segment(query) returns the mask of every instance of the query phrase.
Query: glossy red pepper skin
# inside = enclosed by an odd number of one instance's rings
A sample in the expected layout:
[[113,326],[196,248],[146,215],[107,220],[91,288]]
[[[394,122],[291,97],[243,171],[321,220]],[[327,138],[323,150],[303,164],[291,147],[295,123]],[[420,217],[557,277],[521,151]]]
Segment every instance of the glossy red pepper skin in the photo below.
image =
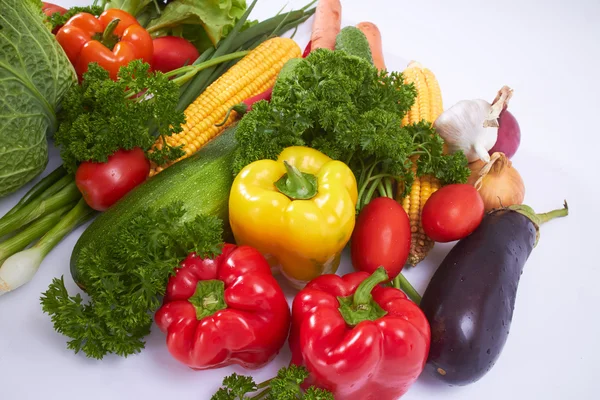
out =
[[[162,307],[155,313],[155,320],[160,329],[167,334],[167,346],[173,357],[191,368],[199,370],[217,368],[233,364],[238,364],[251,370],[262,367],[274,358],[284,344],[289,331],[290,321],[290,310],[284,294],[272,274],[268,261],[253,247],[227,244],[223,247],[222,254],[214,259],[202,259],[192,254],[184,260],[174,276],[170,277]],[[219,280],[224,283],[224,300],[227,307],[199,320],[197,318],[196,309],[190,300],[196,291],[199,282]]]
[[[70,18],[56,34],[56,38],[72,63],[80,79],[87,70],[90,63],[95,62],[108,71],[112,80],[116,80],[119,68],[126,65],[134,59],[141,59],[145,62],[151,63],[153,54],[153,43],[150,34],[137,22],[136,18],[123,10],[115,9],[109,9],[101,14],[98,18],[88,13],[79,13]],[[111,50],[100,41],[95,39],[102,35],[108,25],[115,19],[120,19],[113,33],[118,37],[118,41]]]
[[362,321],[353,327],[348,325],[338,309],[340,304],[337,298],[352,295],[362,281],[370,276],[365,272],[354,272],[341,277],[336,275],[323,275],[310,282],[294,299],[292,310],[292,326],[289,341],[292,354],[292,364],[306,366],[310,373],[305,385],[314,385],[332,391],[336,400],[394,400],[403,395],[416,380],[424,368],[429,350],[431,336],[429,324],[421,310],[398,289],[378,286],[371,292],[373,299],[388,314],[373,321]]

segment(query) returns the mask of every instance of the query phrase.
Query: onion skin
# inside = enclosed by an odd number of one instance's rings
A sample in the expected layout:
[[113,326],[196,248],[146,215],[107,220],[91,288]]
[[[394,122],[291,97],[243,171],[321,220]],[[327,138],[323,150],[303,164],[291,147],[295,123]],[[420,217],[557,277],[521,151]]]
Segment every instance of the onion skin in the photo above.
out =
[[525,193],[525,185],[519,173],[512,165],[512,163],[504,153],[500,152],[492,153],[490,162],[486,163],[480,160],[470,163],[469,167],[471,174],[468,179],[467,184],[474,186],[480,194],[483,200],[486,213],[492,210],[510,206],[523,204]]
[[499,120],[498,136],[495,145],[489,150],[489,154],[491,155],[496,152],[501,152],[505,154],[508,159],[511,159],[514,155],[519,147],[520,143],[521,134],[519,125],[515,117],[507,110],[505,109],[500,113]]

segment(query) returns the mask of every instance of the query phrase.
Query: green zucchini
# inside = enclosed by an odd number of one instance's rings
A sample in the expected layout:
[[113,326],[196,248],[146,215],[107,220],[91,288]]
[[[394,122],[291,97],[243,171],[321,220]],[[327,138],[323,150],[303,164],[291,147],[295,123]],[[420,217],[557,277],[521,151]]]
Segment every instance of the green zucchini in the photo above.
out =
[[165,206],[175,201],[182,201],[187,211],[186,218],[192,219],[199,214],[213,215],[222,219],[224,223],[225,240],[231,239],[228,214],[228,206],[229,194],[234,177],[231,168],[236,143],[234,126],[226,130],[193,155],[171,166],[135,188],[113,206],[93,221],[79,238],[73,250],[70,261],[71,274],[74,280],[81,288],[85,287],[78,274],[78,260],[82,250],[89,245],[101,246],[111,240],[115,232],[128,224],[135,213],[146,208],[157,208]]
[[351,26],[347,26],[340,31],[336,37],[335,46],[335,50],[343,51],[351,55],[367,60],[370,64],[374,64],[369,44],[367,39],[363,32],[361,32],[358,28]]

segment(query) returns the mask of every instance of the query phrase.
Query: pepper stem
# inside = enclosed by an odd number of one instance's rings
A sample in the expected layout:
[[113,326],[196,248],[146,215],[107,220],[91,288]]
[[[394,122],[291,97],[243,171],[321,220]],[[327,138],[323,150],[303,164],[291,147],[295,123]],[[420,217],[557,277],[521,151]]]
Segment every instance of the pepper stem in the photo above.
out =
[[278,181],[274,183],[275,187],[283,194],[294,200],[309,200],[317,194],[317,179],[314,175],[302,172],[297,168],[286,161],[283,162],[287,172]]
[[388,280],[388,275],[383,267],[379,267],[371,276],[366,279],[359,285],[354,294],[346,297],[337,297],[340,305],[339,311],[347,324],[351,326],[355,326],[361,322],[368,320],[373,321],[385,316],[387,313],[373,298],[371,294],[372,290],[379,284]]
[[214,314],[219,311],[227,308],[227,305],[224,299],[224,294],[225,286],[223,281],[217,280],[202,280],[197,283],[196,291],[188,300],[194,307],[196,311],[196,316],[199,321]]
[[120,19],[117,18],[109,22],[102,33],[96,33],[92,38],[99,41],[106,47],[112,51],[114,47],[119,41],[119,37],[113,33],[119,23]]
[[354,299],[353,303],[354,307],[358,307],[362,305],[368,304],[372,299],[371,291],[379,284],[384,282],[388,280],[389,278],[387,273],[383,267],[378,267],[373,273],[370,277],[366,279],[359,285],[354,294]]
[[415,304],[420,305],[421,300],[421,296],[418,292],[410,283],[404,276],[401,272],[393,279],[393,286],[398,289],[403,291]]

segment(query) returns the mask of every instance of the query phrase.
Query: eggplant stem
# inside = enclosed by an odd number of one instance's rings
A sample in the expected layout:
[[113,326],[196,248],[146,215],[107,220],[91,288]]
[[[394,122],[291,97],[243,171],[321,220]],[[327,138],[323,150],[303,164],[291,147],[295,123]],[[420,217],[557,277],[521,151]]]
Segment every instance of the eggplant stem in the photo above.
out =
[[539,220],[537,221],[539,225],[540,225],[555,218],[567,216],[568,214],[568,205],[566,200],[565,199],[563,208],[554,210],[549,212],[538,214],[537,215],[537,216]]

